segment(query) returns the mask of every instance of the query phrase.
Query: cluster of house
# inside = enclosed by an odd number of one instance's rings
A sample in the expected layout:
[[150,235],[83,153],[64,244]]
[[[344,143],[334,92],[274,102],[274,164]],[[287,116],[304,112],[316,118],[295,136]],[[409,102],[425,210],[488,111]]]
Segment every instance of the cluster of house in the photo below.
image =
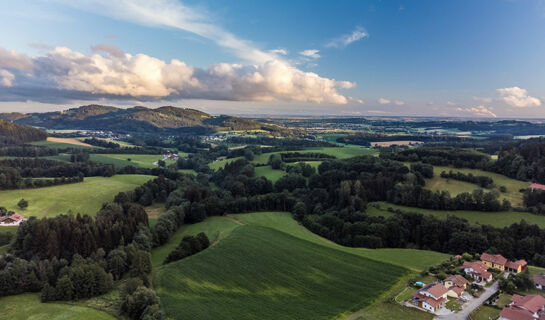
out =
[[[466,278],[460,275],[451,275],[441,282],[433,283],[426,285],[413,293],[411,302],[415,305],[423,309],[434,313],[446,305],[447,297],[457,298],[461,298],[469,282]],[[472,262],[465,261],[460,268],[467,275],[478,282],[487,282],[492,280],[492,273],[488,272],[490,268],[513,273],[519,273],[526,269],[527,265],[526,261],[522,260],[514,261],[510,261],[500,255],[492,255],[485,253],[480,256],[480,261]],[[543,286],[545,289],[545,274],[543,277]],[[512,320],[518,320],[514,319],[506,318]]]
[[511,298],[510,304],[503,309],[500,314],[499,320],[545,320],[545,298],[540,295],[533,294],[524,296],[514,294]]
[[0,226],[16,226],[18,225],[25,220],[24,216],[17,214],[12,214],[12,215],[0,217]]
[[171,160],[175,160],[179,159],[179,155],[177,153],[173,153],[170,151],[167,152],[167,153],[163,155],[164,160],[171,159]]
[[483,253],[480,258],[480,261],[476,262],[465,262],[461,267],[466,274],[478,282],[486,281],[487,282],[492,280],[492,274],[488,271],[490,268],[502,271],[514,273],[519,273],[523,271],[527,268],[527,262],[524,260],[510,261],[501,255],[492,255],[487,253]]

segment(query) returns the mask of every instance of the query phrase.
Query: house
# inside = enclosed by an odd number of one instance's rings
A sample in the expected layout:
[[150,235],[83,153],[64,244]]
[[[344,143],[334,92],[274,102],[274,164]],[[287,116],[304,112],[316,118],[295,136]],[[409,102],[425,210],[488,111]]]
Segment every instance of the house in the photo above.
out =
[[480,262],[467,262],[467,261],[459,268],[463,269],[464,273],[468,275],[472,278],[479,282],[484,281],[488,282],[492,280],[492,274],[486,271],[490,268],[486,265]]
[[2,217],[0,217],[0,226],[16,226],[18,225],[25,220],[24,216],[17,214],[11,214],[13,215]]
[[427,285],[413,293],[412,298],[412,303],[419,307],[431,312],[435,313],[445,305],[447,301],[447,294],[448,290],[443,284],[439,283],[432,283]]
[[468,281],[467,279],[460,275],[454,275],[447,277],[443,282],[444,286],[448,289],[447,294],[447,296],[457,298],[461,297],[463,293],[466,288]]
[[515,294],[511,298],[511,303],[501,311],[500,315],[499,320],[545,320],[545,298],[539,295],[532,294],[530,295],[522,296]]
[[488,267],[503,271],[511,272],[515,273],[519,273],[525,270],[527,266],[527,262],[525,260],[511,261],[507,260],[506,258],[501,255],[492,255],[487,253],[483,253],[480,258],[482,262],[488,266]]
[[533,281],[536,288],[537,289],[541,290],[545,290],[545,275],[541,274],[543,275],[536,275],[533,277]]
[[545,185],[534,183],[533,182],[530,186],[530,188],[532,191],[537,190],[544,190],[545,192]]

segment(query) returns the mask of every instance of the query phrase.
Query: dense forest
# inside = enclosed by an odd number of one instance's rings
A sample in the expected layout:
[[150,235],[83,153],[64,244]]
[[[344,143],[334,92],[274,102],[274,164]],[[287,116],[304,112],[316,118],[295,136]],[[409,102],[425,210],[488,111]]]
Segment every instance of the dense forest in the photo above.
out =
[[20,142],[25,143],[35,141],[45,140],[47,138],[47,134],[45,131],[35,128],[21,125],[4,120],[0,118],[0,137],[5,140],[6,139],[13,142]]

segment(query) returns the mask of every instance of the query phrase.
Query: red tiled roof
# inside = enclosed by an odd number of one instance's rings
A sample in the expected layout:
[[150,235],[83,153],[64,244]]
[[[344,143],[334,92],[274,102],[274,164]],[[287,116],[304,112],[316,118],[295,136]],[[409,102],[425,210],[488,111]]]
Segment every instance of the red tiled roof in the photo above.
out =
[[536,189],[545,190],[545,185],[534,183],[533,182],[530,186],[531,189]]
[[463,287],[454,286],[454,287],[449,288],[449,291],[454,291],[459,298],[462,294],[464,290]]
[[422,291],[426,291],[428,292],[435,297],[439,298],[440,297],[448,292],[448,290],[445,286],[440,283],[436,283],[424,290],[420,290]]
[[469,282],[468,281],[468,280],[463,277],[464,276],[458,275],[453,275],[446,278],[445,281],[451,281],[457,286],[462,287]]
[[504,265],[506,264],[508,260],[504,257],[501,255],[492,255],[487,253],[483,253],[480,258],[483,261],[491,262],[495,264],[502,265],[506,266]]
[[425,301],[426,303],[430,305],[435,309],[436,309],[446,300],[443,298],[436,300],[430,297],[426,297],[428,298]]
[[541,309],[545,306],[545,298],[540,295],[531,294],[531,295],[522,296],[515,294],[511,297],[511,301],[515,304],[514,305],[518,307],[523,307],[527,309],[533,313],[535,313]]
[[532,313],[526,310],[521,309],[511,306],[507,307],[506,307],[500,312],[500,317],[511,320],[535,320]]
[[510,268],[511,269],[518,269],[519,265],[520,266],[524,268],[527,264],[528,263],[524,260],[519,260],[514,262],[510,261],[507,262],[506,267]]
[[533,278],[533,282],[540,285],[545,286],[545,275],[535,275]]

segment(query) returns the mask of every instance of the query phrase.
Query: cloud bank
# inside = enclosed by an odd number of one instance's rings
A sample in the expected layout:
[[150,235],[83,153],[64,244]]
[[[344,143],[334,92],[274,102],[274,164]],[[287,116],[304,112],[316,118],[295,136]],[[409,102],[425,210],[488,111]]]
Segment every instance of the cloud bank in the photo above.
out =
[[[205,69],[190,66],[176,58],[167,62],[144,54],[133,55],[126,53],[111,45],[99,45],[92,48],[95,53],[87,55],[64,47],[57,47],[50,51],[46,55],[32,58],[0,48],[0,54],[7,55],[10,59],[0,59],[0,85],[12,89],[3,94],[3,98],[28,94],[28,87],[36,93],[44,95],[43,99],[49,101],[50,95],[65,96],[69,99],[79,98],[90,99],[102,96],[122,98],[157,99],[198,99],[248,101],[293,101],[317,103],[346,104],[349,99],[338,92],[338,88],[347,89],[355,87],[355,83],[325,78],[314,73],[301,71],[282,60],[274,59],[258,64],[247,65],[220,63]],[[35,97],[36,101],[40,101],[40,97]]]
[[527,90],[516,86],[514,87],[499,89],[496,90],[500,95],[505,103],[511,106],[519,108],[532,107],[536,107],[541,105],[541,101],[537,98],[528,95]]

